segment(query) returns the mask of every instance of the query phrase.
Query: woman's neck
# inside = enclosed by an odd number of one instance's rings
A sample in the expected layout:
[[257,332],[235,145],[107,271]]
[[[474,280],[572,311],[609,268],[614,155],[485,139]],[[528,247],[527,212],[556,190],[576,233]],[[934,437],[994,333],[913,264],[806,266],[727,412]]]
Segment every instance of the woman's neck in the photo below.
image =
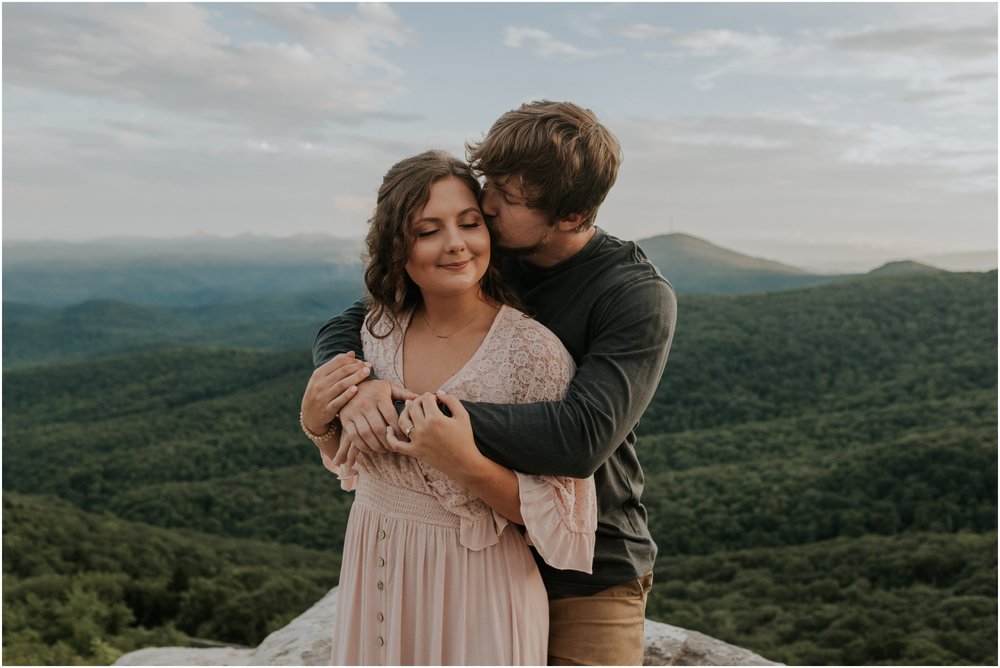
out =
[[485,298],[481,290],[471,291],[457,295],[423,295],[423,303],[418,307],[418,311],[423,308],[423,316],[434,330],[447,332],[467,324],[478,315],[494,308]]

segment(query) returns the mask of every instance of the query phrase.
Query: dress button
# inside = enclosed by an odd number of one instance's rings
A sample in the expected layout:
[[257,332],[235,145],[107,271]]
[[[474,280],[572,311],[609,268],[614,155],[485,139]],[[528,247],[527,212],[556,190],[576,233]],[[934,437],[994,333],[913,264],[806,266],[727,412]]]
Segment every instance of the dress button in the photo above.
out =
[[380,622],[384,621],[384,617],[382,613],[380,612],[376,615],[377,619]]
[[377,639],[377,643],[380,647],[384,645],[384,640],[380,635]]
[[385,566],[385,562],[384,558],[379,557],[378,563],[379,567],[383,567]]
[[381,591],[384,587],[384,583],[382,581],[378,581],[380,582],[377,582],[377,589]]
[[379,539],[384,539],[386,536],[386,532],[383,530],[379,530],[377,535]]

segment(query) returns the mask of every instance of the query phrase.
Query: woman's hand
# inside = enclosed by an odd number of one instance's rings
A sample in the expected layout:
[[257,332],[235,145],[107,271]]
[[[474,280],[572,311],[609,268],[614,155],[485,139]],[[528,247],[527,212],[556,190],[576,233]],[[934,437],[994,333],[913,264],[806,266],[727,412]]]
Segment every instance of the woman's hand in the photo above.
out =
[[[386,430],[386,437],[391,449],[395,452],[416,458],[461,482],[468,481],[485,459],[475,444],[469,415],[457,397],[440,391],[435,394],[427,393],[409,402],[399,418],[398,427],[405,435],[404,440],[398,439],[391,428]],[[439,401],[449,408],[452,417],[445,416],[438,406]]]
[[[393,451],[412,456],[448,475],[509,520],[520,524],[524,523],[520,508],[519,484],[516,473],[484,457],[476,447],[468,413],[457,397],[440,391],[435,394],[425,394],[409,403],[400,416],[398,427],[410,440],[399,440],[390,427],[385,433]],[[449,408],[452,417],[445,416],[438,406],[439,401]]]
[[384,452],[389,448],[384,435],[386,426],[396,426],[397,414],[393,403],[394,399],[403,399],[416,398],[416,394],[386,380],[373,379],[365,382],[359,387],[356,399],[339,415],[344,435],[360,452],[369,454]]
[[303,424],[314,434],[323,434],[327,432],[332,422],[357,392],[357,384],[369,375],[371,365],[367,362],[356,359],[354,352],[338,355],[315,370],[309,380],[302,399],[301,408]]

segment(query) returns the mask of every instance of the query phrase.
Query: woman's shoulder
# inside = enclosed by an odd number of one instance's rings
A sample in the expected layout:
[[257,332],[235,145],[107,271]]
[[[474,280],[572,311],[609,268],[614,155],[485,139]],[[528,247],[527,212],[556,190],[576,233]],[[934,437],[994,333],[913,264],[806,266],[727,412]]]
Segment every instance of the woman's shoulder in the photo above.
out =
[[498,318],[504,318],[503,323],[517,348],[528,350],[537,350],[539,354],[549,356],[556,354],[572,359],[570,354],[561,341],[551,330],[530,316],[513,307],[505,305],[501,309]]
[[386,310],[377,313],[371,309],[366,313],[362,330],[362,336],[374,339],[394,338],[401,335],[407,324],[412,313],[412,308],[406,312],[397,316]]

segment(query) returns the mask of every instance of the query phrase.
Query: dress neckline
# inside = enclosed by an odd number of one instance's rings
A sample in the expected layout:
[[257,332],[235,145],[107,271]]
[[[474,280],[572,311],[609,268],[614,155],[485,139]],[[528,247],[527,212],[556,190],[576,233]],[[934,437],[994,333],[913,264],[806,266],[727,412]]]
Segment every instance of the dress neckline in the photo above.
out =
[[[494,318],[488,331],[480,344],[466,362],[451,376],[441,383],[437,391],[444,390],[465,372],[477,359],[483,355],[487,345],[493,338],[499,322],[510,307],[506,305],[501,305]],[[394,356],[393,365],[394,371],[404,388],[406,387],[403,366],[405,335],[413,319],[416,310],[414,307],[405,317],[398,330],[398,344],[397,348],[398,354]]]

